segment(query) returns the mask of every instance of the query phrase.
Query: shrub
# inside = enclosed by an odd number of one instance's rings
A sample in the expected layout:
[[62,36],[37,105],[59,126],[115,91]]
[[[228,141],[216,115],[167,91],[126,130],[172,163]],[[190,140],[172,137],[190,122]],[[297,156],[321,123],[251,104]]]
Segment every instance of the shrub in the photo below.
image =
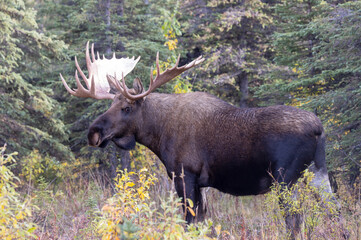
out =
[[[271,188],[271,191],[266,195],[265,204],[266,211],[268,212],[269,223],[268,227],[273,232],[278,230],[281,225],[285,228],[284,217],[288,214],[302,216],[301,234],[308,239],[318,239],[321,234],[327,233],[329,239],[337,239],[342,231],[342,226],[334,226],[339,223],[337,219],[338,217],[338,207],[335,202],[326,199],[333,199],[328,193],[312,184],[312,180],[315,178],[314,173],[307,170],[305,170],[302,177],[293,185],[289,187],[279,183],[275,182]],[[283,203],[280,208],[279,202]],[[283,232],[281,234],[288,234]]]
[[149,173],[145,167],[136,173],[134,172],[121,171],[118,175],[115,183],[116,193],[113,197],[109,198],[99,214],[99,218],[97,219],[98,231],[102,239],[183,239],[211,239],[206,235],[210,233],[212,223],[209,219],[203,223],[189,225],[186,231],[184,217],[181,210],[182,204],[180,200],[174,192],[171,192],[166,200],[161,199],[160,207],[157,207],[154,201],[151,201],[149,193],[150,190],[157,180],[155,176]]
[[17,153],[5,154],[6,145],[0,149],[1,152],[0,157],[0,239],[22,239],[37,238],[33,233],[37,225],[30,221],[32,213],[33,206],[30,198],[22,199],[19,193],[16,192],[17,184],[21,182],[13,173],[10,168],[15,162],[14,157]]

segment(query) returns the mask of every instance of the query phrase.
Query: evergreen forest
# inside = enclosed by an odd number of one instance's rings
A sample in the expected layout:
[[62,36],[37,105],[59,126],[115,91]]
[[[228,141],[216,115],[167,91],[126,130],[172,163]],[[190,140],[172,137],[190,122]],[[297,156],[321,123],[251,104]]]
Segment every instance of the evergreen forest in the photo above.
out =
[[[302,230],[297,239],[341,239],[346,236],[350,239],[361,239],[361,1],[357,0],[0,0],[0,239],[286,239],[290,236],[285,229],[284,210],[278,206],[278,201],[290,201],[295,212],[303,214]],[[239,108],[289,105],[315,113],[321,120],[327,135],[326,158],[332,188],[341,205],[342,219],[338,221],[326,214],[335,210],[335,206],[320,203],[310,182],[314,176],[308,172],[294,185],[300,193],[300,200],[292,199],[292,189],[283,192],[276,183],[268,194],[258,196],[236,197],[210,189],[205,189],[208,210],[205,221],[186,225],[182,207],[185,203],[178,198],[162,164],[150,150],[139,144],[131,151],[121,150],[111,143],[104,149],[89,147],[87,135],[89,125],[112,104],[110,100],[99,101],[71,96],[63,86],[59,74],[63,75],[71,87],[75,88],[75,57],[83,70],[86,69],[85,48],[88,41],[94,44],[94,50],[110,59],[114,53],[119,57],[142,57],[136,67],[125,79],[129,87],[138,76],[147,90],[150,70],[155,68],[155,60],[158,51],[162,71],[174,65],[179,54],[181,66],[202,55],[205,59],[203,63],[157,89],[158,92],[175,94],[198,91],[207,92]],[[192,214],[192,202],[187,202]]]

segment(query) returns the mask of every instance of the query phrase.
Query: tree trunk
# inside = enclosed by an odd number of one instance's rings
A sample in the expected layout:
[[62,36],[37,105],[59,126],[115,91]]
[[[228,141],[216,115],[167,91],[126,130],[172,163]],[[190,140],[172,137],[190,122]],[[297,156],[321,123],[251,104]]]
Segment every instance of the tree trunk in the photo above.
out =
[[105,26],[106,24],[105,33],[106,38],[105,41],[105,45],[106,47],[105,52],[107,55],[111,55],[112,51],[111,50],[111,29],[110,31],[111,25],[111,13],[110,9],[111,5],[111,0],[105,0],[104,4],[105,12]]
[[109,167],[107,171],[107,174],[110,179],[110,184],[113,194],[114,188],[114,180],[117,175],[117,169],[120,163],[121,167],[119,168],[122,170],[126,169],[130,170],[130,156],[129,151],[123,150],[114,145],[112,145],[109,150],[110,154],[109,161]]
[[[116,24],[118,25],[122,25],[124,24],[123,21],[124,21],[122,17],[124,16],[124,0],[118,0],[115,4],[115,6],[113,6],[115,10],[119,20],[118,20]],[[124,45],[121,40],[117,40],[119,41],[115,43],[115,49],[113,50],[121,52],[126,50],[125,49]],[[121,33],[119,32],[116,34],[120,35]]]
[[119,0],[116,7],[116,12],[118,16],[122,17],[124,14],[124,2],[123,0]]
[[120,156],[121,160],[120,159],[121,167],[122,170],[127,169],[129,170],[130,168],[130,156],[129,151],[124,150],[120,149],[118,149],[119,151]]
[[110,178],[113,179],[116,177],[117,173],[116,171],[119,164],[121,165],[121,170],[128,169],[129,171],[130,167],[130,156],[129,151],[123,150],[115,146],[112,146],[111,150],[110,148],[111,153],[110,158],[110,169],[109,174],[110,172]]
[[247,73],[243,72],[242,73],[238,75],[237,80],[238,85],[240,88],[241,96],[239,106],[242,107],[247,107],[248,105],[248,95],[249,97],[248,90],[248,77]]

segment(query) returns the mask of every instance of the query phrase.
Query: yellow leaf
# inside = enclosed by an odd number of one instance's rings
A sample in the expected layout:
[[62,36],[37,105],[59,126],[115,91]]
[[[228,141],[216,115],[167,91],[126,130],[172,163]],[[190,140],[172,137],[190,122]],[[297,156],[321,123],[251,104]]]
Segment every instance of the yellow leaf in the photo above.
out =
[[104,205],[102,209],[102,211],[108,211],[112,208],[108,205]]
[[189,212],[193,215],[191,216],[195,216],[195,213],[192,208],[188,207],[187,207]]
[[219,223],[215,228],[215,229],[217,236],[219,236],[221,232],[221,226]]
[[133,182],[129,182],[125,184],[127,185],[125,186],[132,187],[135,185]]
[[187,201],[190,207],[193,208],[194,205],[192,200],[188,198],[187,197]]
[[16,228],[17,224],[17,222],[14,218],[13,220],[13,227]]
[[16,215],[16,219],[18,220],[22,220],[24,217],[23,218],[23,214],[24,213],[20,212]]

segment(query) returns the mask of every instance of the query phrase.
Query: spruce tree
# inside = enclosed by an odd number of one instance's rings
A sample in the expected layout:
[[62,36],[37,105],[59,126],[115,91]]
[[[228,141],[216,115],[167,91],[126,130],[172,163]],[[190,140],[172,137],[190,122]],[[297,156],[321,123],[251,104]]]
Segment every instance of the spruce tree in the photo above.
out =
[[268,76],[267,80],[257,91],[257,97],[263,99],[266,106],[274,102],[293,105],[315,112],[322,119],[328,137],[327,150],[328,165],[332,174],[342,173],[352,185],[360,174],[361,165],[359,160],[361,155],[360,129],[359,118],[360,120],[361,94],[359,84],[361,74],[360,63],[360,48],[359,44],[361,20],[360,13],[361,6],[359,1],[335,5],[330,5],[323,1],[284,1],[275,7],[278,17],[278,29],[274,35],[275,57],[275,71]]
[[272,20],[269,14],[269,5],[261,1],[204,1],[192,0],[181,6],[182,17],[181,21],[187,28],[183,37],[186,48],[189,51],[188,56],[203,54],[208,60],[201,70],[197,72],[196,89],[206,88],[226,100],[243,107],[254,104],[249,88],[258,85],[260,80],[260,73],[267,71],[267,55],[270,49],[267,44]]
[[[74,73],[75,69],[74,56],[76,56],[82,69],[86,74],[85,53],[85,46],[87,41],[94,44],[94,50],[108,58],[112,57],[112,53],[116,52],[116,57],[124,57],[141,56],[141,60],[132,73],[127,76],[126,80],[129,88],[135,77],[140,77],[145,87],[149,84],[149,77],[150,67],[154,65],[157,51],[159,51],[161,60],[165,59],[169,54],[167,47],[163,45],[165,40],[160,27],[162,22],[160,14],[162,10],[162,1],[154,1],[146,3],[141,0],[132,1],[96,0],[87,1],[83,0],[69,1],[61,0],[56,2],[52,1],[45,1],[37,6],[39,11],[39,20],[47,31],[55,34],[69,46],[68,53],[71,60],[61,63],[61,72],[66,78],[71,87],[75,87]],[[116,165],[118,165],[118,160],[122,161],[122,167],[129,167],[129,162],[123,160],[127,157],[127,153],[121,151],[111,144],[105,149],[97,149],[88,147],[87,140],[87,130],[92,121],[102,113],[106,111],[112,102],[108,100],[98,101],[92,99],[77,98],[69,95],[58,79],[57,98],[68,109],[65,113],[65,120],[70,134],[69,143],[73,151],[77,156],[85,158],[90,162],[96,163],[101,162],[110,167],[110,176],[114,177]],[[63,26],[69,26],[66,30]]]
[[19,151],[21,158],[34,149],[38,149],[43,154],[48,154],[59,159],[72,159],[72,154],[63,143],[67,138],[67,134],[62,119],[62,109],[57,101],[51,98],[53,94],[53,90],[47,86],[46,82],[51,81],[47,73],[54,69],[52,59],[60,60],[65,58],[62,51],[65,47],[64,42],[55,40],[41,32],[36,22],[36,11],[30,7],[27,6],[23,0],[0,0],[0,30],[1,34],[0,41],[0,57],[1,61],[0,68],[0,103],[1,107],[0,112],[0,127],[2,130],[0,133],[0,145],[7,143],[9,151]]

